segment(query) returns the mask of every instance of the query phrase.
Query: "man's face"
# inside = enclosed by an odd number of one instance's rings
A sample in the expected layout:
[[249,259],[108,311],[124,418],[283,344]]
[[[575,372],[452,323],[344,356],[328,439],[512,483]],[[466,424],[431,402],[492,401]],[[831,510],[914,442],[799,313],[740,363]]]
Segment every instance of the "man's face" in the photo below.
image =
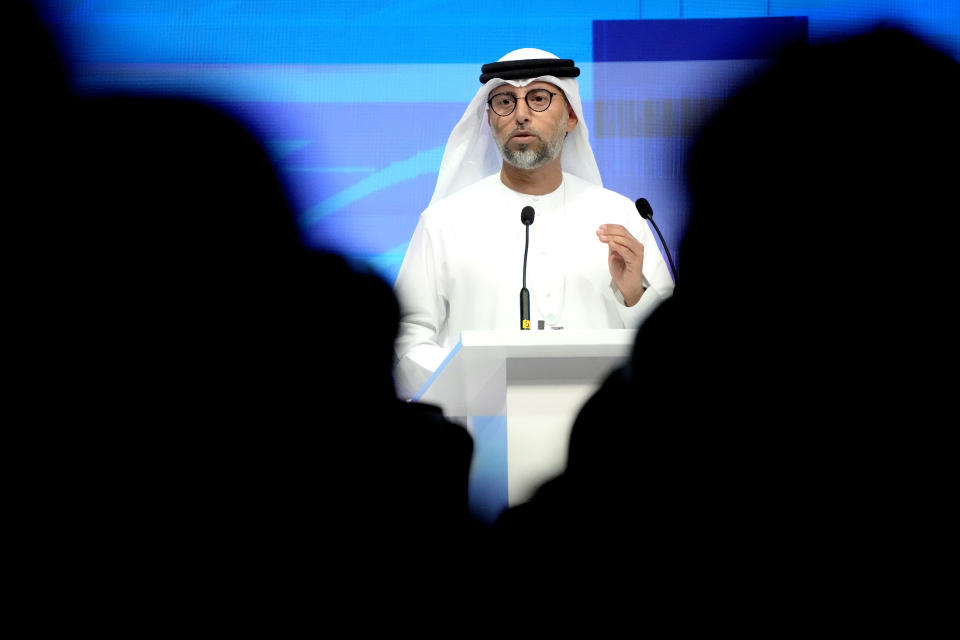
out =
[[[503,93],[511,94],[516,97],[516,105],[512,113],[502,117],[489,108],[487,113],[490,126],[495,140],[503,158],[508,164],[521,169],[535,169],[547,164],[560,156],[566,134],[574,129],[578,120],[572,109],[567,103],[560,89],[553,84],[537,81],[520,88],[507,84],[501,85],[491,90],[488,99]],[[529,107],[525,98],[528,93],[539,89],[545,89],[555,94],[547,110],[537,112]]]

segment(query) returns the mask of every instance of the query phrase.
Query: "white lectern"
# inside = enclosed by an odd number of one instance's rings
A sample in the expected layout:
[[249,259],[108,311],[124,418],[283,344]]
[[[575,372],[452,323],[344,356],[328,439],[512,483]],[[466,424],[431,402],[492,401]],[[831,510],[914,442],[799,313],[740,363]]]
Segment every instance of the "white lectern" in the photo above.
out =
[[578,411],[610,371],[624,362],[631,351],[636,330],[518,330],[464,331],[450,354],[414,399],[440,406],[447,417],[464,423],[473,436],[475,449],[470,481],[471,508],[476,516],[490,522],[506,508],[529,499],[540,484],[561,472],[565,468],[570,431]]

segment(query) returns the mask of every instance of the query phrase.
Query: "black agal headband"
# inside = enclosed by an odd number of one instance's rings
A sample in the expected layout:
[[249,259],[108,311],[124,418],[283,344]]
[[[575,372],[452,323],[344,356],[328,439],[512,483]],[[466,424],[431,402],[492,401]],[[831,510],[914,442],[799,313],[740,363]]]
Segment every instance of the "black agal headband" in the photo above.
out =
[[558,77],[567,77],[574,78],[580,75],[580,71],[571,59],[562,59],[549,58],[545,59],[512,60],[485,64],[481,67],[482,74],[479,79],[482,84],[494,78],[499,78],[505,80],[511,80],[531,78],[548,75]]

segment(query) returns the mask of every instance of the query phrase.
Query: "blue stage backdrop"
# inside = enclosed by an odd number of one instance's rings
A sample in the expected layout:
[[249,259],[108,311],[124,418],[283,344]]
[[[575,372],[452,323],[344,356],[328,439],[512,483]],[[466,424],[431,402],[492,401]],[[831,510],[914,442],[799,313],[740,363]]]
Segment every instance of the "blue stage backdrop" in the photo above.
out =
[[46,22],[59,34],[76,88],[83,92],[129,91],[193,96],[219,104],[246,120],[260,133],[292,190],[307,238],[315,245],[331,248],[372,266],[392,283],[419,215],[430,199],[446,137],[477,89],[479,67],[520,46],[541,48],[575,60],[582,70],[580,81],[586,121],[606,185],[633,199],[647,197],[671,248],[678,246],[685,220],[682,172],[684,148],[697,124],[784,39],[807,38],[812,41],[890,21],[912,28],[960,59],[960,4],[956,0],[889,2],[791,0],[685,1],[607,1],[599,5],[565,0],[504,12],[502,8],[424,1],[373,1],[285,0],[281,2],[106,0],[43,0],[36,3]]

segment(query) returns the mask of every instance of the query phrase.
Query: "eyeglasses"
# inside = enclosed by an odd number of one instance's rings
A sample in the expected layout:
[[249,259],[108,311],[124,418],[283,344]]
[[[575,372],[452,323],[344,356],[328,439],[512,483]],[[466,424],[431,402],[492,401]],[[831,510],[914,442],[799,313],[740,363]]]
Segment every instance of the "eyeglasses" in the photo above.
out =
[[[499,116],[508,116],[515,110],[518,100],[517,96],[512,93],[502,92],[493,95],[487,102],[491,109]],[[542,112],[548,109],[551,105],[553,96],[560,95],[543,88],[530,90],[524,97],[527,105],[532,111],[538,112]]]

